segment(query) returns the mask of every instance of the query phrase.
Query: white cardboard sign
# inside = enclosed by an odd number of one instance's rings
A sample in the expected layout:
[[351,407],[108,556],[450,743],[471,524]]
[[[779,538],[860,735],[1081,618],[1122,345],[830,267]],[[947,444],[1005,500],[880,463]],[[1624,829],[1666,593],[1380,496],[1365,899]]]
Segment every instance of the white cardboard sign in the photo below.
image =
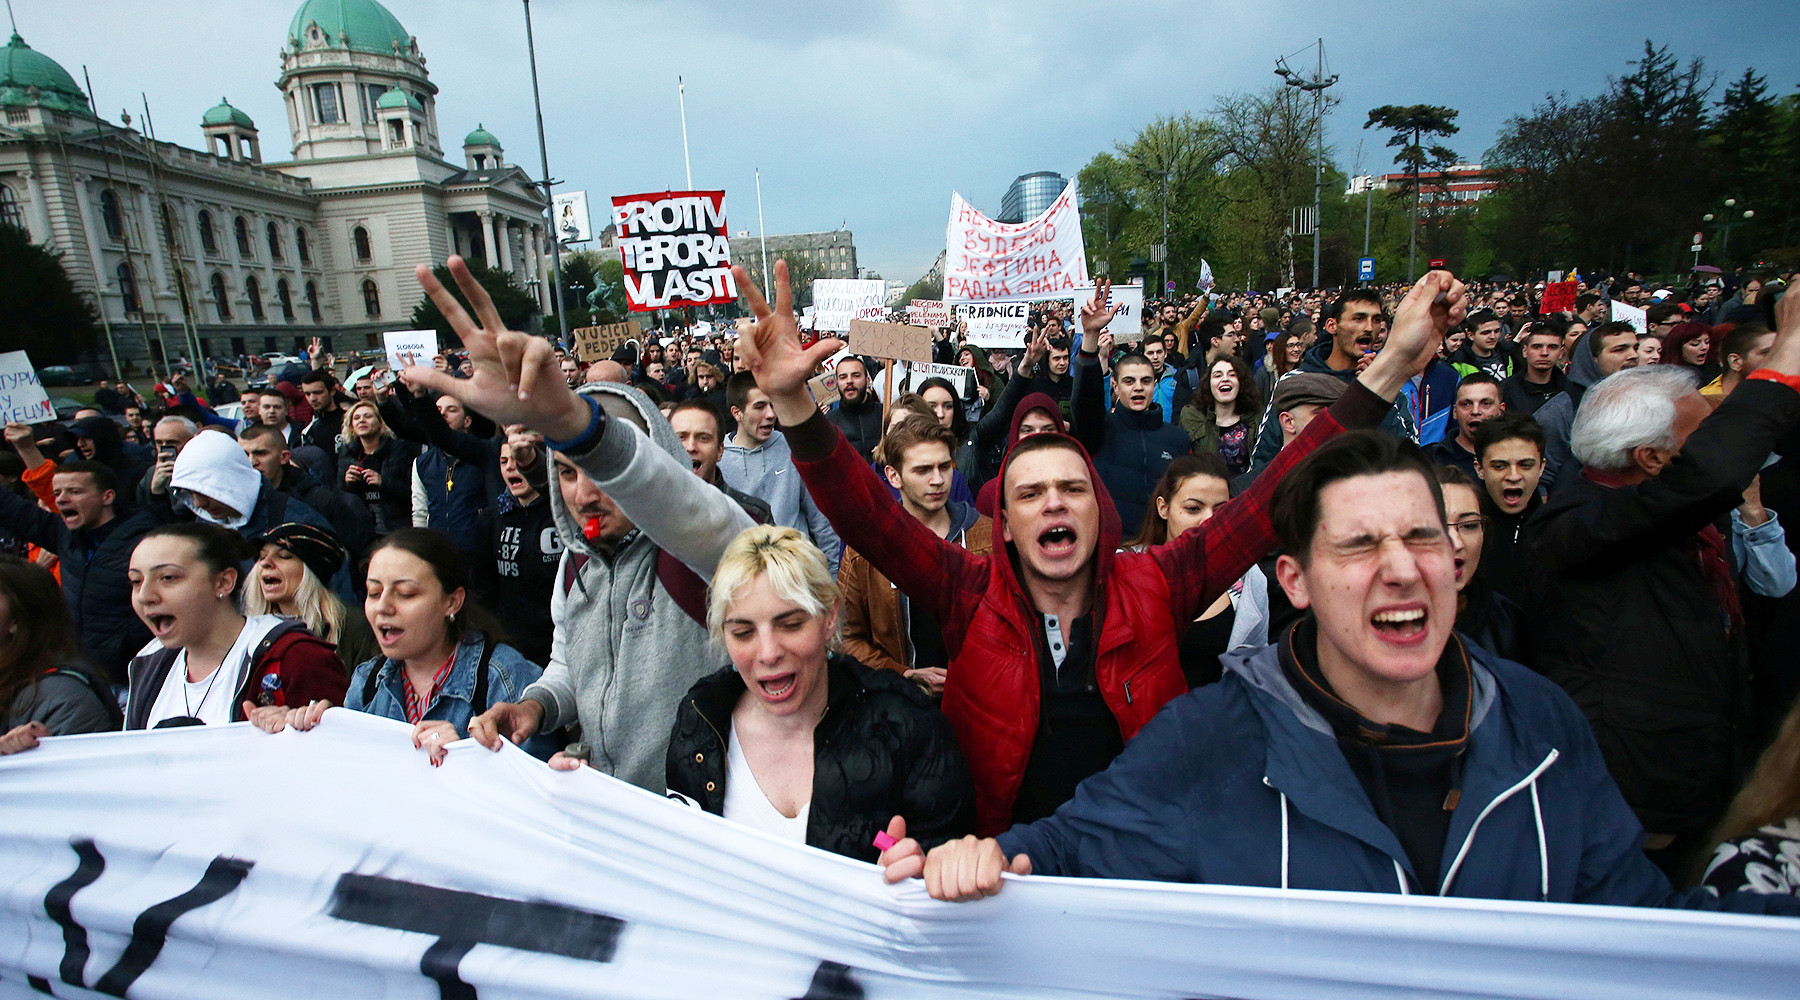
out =
[[430,367],[439,350],[437,334],[435,330],[385,331],[383,336],[388,362],[391,368],[396,371],[413,366]]
[[1,422],[31,424],[55,419],[55,413],[40,382],[36,371],[24,350],[0,353],[0,414]]
[[852,321],[858,319],[879,321],[885,319],[885,282],[878,280],[856,279],[815,279],[812,285],[813,303],[812,328],[828,332],[848,332]]

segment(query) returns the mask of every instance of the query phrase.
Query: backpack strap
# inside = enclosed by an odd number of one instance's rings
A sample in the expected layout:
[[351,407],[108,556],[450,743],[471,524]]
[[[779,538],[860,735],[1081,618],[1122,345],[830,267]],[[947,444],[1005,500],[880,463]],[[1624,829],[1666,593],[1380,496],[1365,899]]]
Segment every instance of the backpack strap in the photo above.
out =
[[83,671],[62,666],[54,666],[44,672],[43,676],[62,676],[74,679],[83,684],[96,698],[102,705],[115,729],[123,727],[123,712],[117,700],[110,691],[101,688],[95,678]]
[[472,702],[472,715],[480,715],[488,709],[489,666],[491,657],[496,644],[493,638],[484,634],[482,652],[477,666],[475,684]]
[[383,668],[391,661],[384,657],[372,667],[365,681],[362,693],[362,703],[366,709],[372,702],[376,692],[378,676]]

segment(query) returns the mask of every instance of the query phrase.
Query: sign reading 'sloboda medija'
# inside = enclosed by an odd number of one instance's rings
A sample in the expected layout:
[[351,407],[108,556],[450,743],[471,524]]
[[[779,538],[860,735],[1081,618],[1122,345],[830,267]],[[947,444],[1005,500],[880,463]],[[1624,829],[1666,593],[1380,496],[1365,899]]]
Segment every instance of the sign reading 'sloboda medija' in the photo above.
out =
[[723,191],[683,191],[613,197],[613,220],[617,227],[629,308],[635,311],[724,303],[736,300],[737,292],[730,270],[729,244]]

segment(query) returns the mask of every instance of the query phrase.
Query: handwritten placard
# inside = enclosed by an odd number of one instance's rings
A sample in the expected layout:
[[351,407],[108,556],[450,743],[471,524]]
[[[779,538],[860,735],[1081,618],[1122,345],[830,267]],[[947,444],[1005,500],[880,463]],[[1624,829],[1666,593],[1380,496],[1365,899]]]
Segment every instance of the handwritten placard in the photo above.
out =
[[31,424],[55,419],[55,413],[25,350],[0,353],[0,416],[4,422]]
[[849,341],[852,351],[862,355],[916,362],[931,362],[933,331],[925,327],[854,319],[849,325]]
[[949,305],[941,300],[915,300],[906,305],[906,319],[909,324],[937,328],[945,328],[953,325]]
[[837,402],[840,397],[836,384],[835,375],[831,373],[825,373],[814,377],[808,380],[808,386],[815,404],[822,407],[827,407]]
[[383,339],[389,366],[396,371],[415,366],[430,367],[439,350],[436,330],[384,331]]
[[575,339],[577,355],[584,362],[589,363],[610,358],[614,351],[629,341],[641,337],[641,326],[637,320],[630,319],[620,323],[577,328],[571,332]]
[[1560,312],[1572,312],[1576,309],[1577,283],[1573,281],[1552,281],[1545,285],[1540,305],[1540,315],[1547,315]]

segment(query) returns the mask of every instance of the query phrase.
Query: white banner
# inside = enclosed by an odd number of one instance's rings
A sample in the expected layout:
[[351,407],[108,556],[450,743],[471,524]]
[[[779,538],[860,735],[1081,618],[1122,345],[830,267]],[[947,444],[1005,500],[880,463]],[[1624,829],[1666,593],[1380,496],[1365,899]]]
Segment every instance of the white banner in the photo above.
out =
[[1056,199],[1042,214],[1027,223],[1013,224],[994,222],[953,192],[948,227],[943,299],[948,302],[977,302],[1012,298],[1057,296],[1089,282],[1074,179],[1070,180]]
[[812,284],[813,306],[813,324],[808,328],[831,332],[845,332],[849,330],[851,321],[857,319],[882,321],[886,317],[885,296],[885,283],[880,280],[850,279],[815,279]]
[[966,905],[931,902],[917,881],[888,887],[872,866],[773,838],[592,772],[557,773],[512,747],[494,754],[464,740],[434,769],[398,723],[334,708],[315,732],[266,735],[244,724],[54,739],[0,762],[0,998],[129,996],[135,998],[613,998],[1167,998],[1575,998],[1605,1000],[1791,997],[1800,978],[1800,924],[1777,918],[1602,907],[1033,877],[1012,880],[1000,897]]
[[1025,346],[1029,316],[1029,302],[1016,302],[968,304],[956,306],[956,318],[968,324],[963,342],[982,347],[1018,348]]

